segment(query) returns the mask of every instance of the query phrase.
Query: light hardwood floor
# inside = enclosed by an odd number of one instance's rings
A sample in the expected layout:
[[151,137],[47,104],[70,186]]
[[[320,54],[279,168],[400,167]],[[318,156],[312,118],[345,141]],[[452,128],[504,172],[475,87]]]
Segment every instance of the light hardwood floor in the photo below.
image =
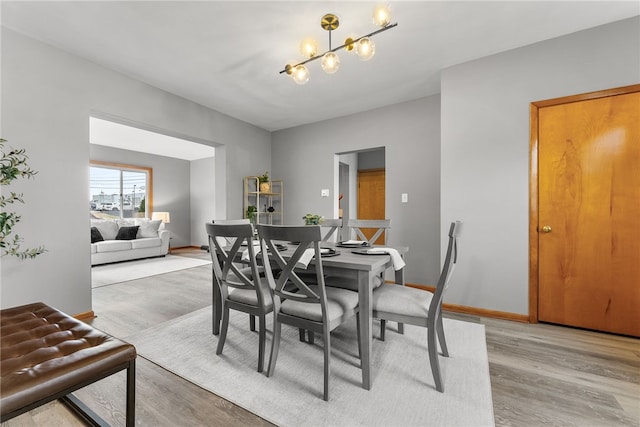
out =
[[[486,330],[495,420],[496,426],[640,426],[640,340],[632,338],[543,324],[534,325],[448,313],[448,317],[485,324]],[[93,307],[97,317],[90,322],[97,328],[125,340],[128,335],[207,306],[211,303],[211,269],[209,265],[93,289]],[[253,426],[270,425],[266,421],[219,397],[183,379],[139,356],[137,360],[136,424],[143,426]],[[123,425],[124,415],[125,378],[122,372],[78,391],[76,395],[112,425]],[[2,426],[76,426],[83,425],[63,405],[54,402],[8,421]],[[184,250],[172,254],[209,259],[206,251]]]

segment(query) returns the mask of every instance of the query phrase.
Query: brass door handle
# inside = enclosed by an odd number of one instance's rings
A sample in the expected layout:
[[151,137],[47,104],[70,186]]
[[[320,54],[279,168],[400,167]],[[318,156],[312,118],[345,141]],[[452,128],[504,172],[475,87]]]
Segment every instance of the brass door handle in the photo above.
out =
[[542,227],[542,232],[545,233],[550,233],[552,230],[551,226],[547,225]]

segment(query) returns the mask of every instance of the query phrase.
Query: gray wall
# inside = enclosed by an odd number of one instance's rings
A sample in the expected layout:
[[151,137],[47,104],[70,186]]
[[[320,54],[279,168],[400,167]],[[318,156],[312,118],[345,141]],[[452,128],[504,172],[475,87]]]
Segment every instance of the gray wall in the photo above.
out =
[[[242,211],[242,177],[271,167],[271,134],[266,131],[181,98],[14,32],[2,27],[2,109],[1,113],[2,135],[12,145],[27,149],[31,166],[40,172],[34,180],[23,181],[2,190],[24,192],[26,204],[16,209],[23,215],[18,231],[25,240],[25,246],[46,245],[48,252],[34,260],[21,261],[6,257],[1,258],[1,307],[7,307],[35,301],[43,301],[72,314],[91,311],[90,256],[87,244],[89,240],[89,219],[87,214],[89,146],[89,115],[105,114],[171,135],[216,146],[222,144],[222,150],[216,150],[216,180],[225,190],[216,194],[216,209],[222,206],[234,215]],[[51,206],[59,206],[62,199],[65,210],[52,212]]]
[[[165,211],[170,213],[171,221],[165,228],[171,231],[171,247],[190,246],[190,219],[191,215],[190,202],[190,161],[114,148],[94,144],[90,144],[90,159],[152,168],[153,182],[153,211]],[[213,193],[209,196],[213,199]]]
[[215,210],[215,199],[213,196],[216,192],[218,187],[215,180],[215,160],[213,157],[191,161],[190,180],[190,192],[191,196],[190,201],[191,210],[190,223],[190,245],[198,247],[204,245],[208,245],[208,239],[204,223],[209,222],[216,217]]
[[[285,223],[300,224],[300,218],[307,212],[316,213],[331,219],[337,206],[337,193],[327,198],[319,197],[322,188],[337,189],[337,161],[334,154],[385,146],[386,168],[386,214],[392,219],[391,244],[408,245],[411,249],[407,256],[407,281],[414,283],[435,284],[439,273],[440,249],[440,96],[432,96],[358,114],[275,132],[272,136],[272,174],[284,179],[286,207]],[[409,203],[401,204],[401,193],[409,193]]]
[[454,303],[501,311],[528,314],[529,136],[529,110],[530,102],[640,83],[640,19],[633,18],[452,67],[442,72],[442,215],[441,234],[445,234],[449,220],[458,219],[465,221],[461,246],[461,261],[453,277],[447,300]]

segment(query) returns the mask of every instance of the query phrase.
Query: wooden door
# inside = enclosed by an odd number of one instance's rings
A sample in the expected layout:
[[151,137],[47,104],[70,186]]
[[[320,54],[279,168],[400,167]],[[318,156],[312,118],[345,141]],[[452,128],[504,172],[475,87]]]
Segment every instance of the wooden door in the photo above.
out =
[[[385,169],[372,169],[366,170],[358,171],[358,200],[357,204],[358,212],[357,219],[385,219]],[[367,238],[371,238],[376,231],[376,229],[361,229]],[[384,233],[374,243],[384,245]]]
[[539,301],[538,320],[640,337],[640,85],[633,92],[560,103],[541,107],[538,111],[538,280]]

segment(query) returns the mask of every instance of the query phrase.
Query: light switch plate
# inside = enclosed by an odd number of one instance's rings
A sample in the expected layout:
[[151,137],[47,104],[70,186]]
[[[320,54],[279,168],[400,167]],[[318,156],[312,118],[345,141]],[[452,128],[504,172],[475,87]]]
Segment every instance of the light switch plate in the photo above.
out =
[[401,202],[404,203],[408,203],[408,193],[402,193],[401,196]]
[[321,197],[329,197],[329,193],[330,195],[329,189],[322,189],[321,192]]

